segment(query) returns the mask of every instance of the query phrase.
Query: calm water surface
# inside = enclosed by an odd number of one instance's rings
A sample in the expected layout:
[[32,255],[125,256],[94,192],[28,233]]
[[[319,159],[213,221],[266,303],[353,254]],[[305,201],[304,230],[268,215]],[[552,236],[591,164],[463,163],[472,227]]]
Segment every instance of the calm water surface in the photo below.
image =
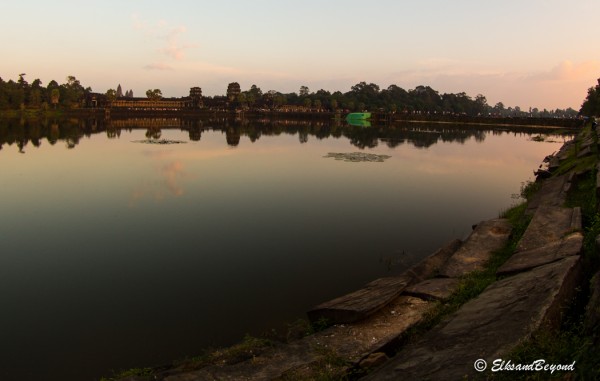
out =
[[[353,290],[378,277],[396,274],[453,238],[464,238],[478,221],[493,218],[516,201],[512,197],[545,156],[557,150],[564,138],[553,137],[554,142],[533,142],[530,134],[459,126],[404,125],[393,128],[362,128],[320,122],[258,121],[121,120],[106,124],[90,121],[28,123],[0,121],[0,199],[0,232],[2,239],[0,258],[0,380],[96,380],[113,370],[158,365],[201,352],[203,347],[229,345],[247,333],[257,335],[300,318],[314,305]],[[364,152],[392,156],[384,162],[346,162],[322,157],[331,152]],[[157,137],[186,143],[165,145],[134,142]]]

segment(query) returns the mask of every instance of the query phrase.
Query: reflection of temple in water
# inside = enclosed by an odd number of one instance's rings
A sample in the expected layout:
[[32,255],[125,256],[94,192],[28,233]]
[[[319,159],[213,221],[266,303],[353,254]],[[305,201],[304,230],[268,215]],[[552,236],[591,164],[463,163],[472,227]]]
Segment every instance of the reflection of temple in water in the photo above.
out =
[[234,147],[239,145],[241,137],[240,131],[238,129],[232,128],[231,127],[226,129],[226,140],[228,145]]

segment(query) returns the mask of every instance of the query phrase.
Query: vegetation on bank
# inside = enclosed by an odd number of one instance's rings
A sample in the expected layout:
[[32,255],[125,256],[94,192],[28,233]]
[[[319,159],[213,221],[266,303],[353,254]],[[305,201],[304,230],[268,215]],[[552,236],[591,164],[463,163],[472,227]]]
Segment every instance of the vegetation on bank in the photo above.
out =
[[73,76],[68,76],[65,83],[59,85],[55,80],[50,81],[47,86],[43,86],[42,81],[36,78],[31,84],[25,79],[26,73],[21,73],[17,81],[10,80],[6,82],[0,77],[0,110],[37,110],[46,111],[52,109],[71,109],[80,107],[83,98],[92,91],[90,87],[84,88],[78,79]]
[[[567,196],[566,207],[573,207],[580,206],[582,213],[582,224],[584,239],[582,256],[584,273],[584,281],[575,298],[564,312],[562,324],[558,330],[541,330],[537,332],[529,339],[513,350],[507,357],[514,363],[528,364],[539,359],[544,359],[546,363],[565,364],[575,361],[575,373],[580,380],[595,380],[600,379],[600,348],[594,345],[593,339],[584,329],[584,317],[586,305],[590,295],[589,282],[594,273],[600,268],[600,254],[595,240],[600,234],[600,214],[598,210],[598,202],[596,194],[596,182],[598,158],[597,136],[588,124],[571,150],[569,159],[563,161],[557,171],[558,174],[573,171],[581,174]],[[592,137],[595,143],[591,147],[594,154],[585,158],[577,158],[580,148],[580,142],[588,136]],[[544,380],[550,377],[564,379],[564,373],[560,372],[550,376],[547,372],[523,373],[519,379],[536,380]],[[513,380],[515,375],[508,372],[494,374],[493,380]]]

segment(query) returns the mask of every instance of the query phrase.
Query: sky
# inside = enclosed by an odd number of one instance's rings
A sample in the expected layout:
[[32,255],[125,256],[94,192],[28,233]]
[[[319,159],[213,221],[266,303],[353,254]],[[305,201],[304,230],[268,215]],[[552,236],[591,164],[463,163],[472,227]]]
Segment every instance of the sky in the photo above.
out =
[[135,96],[145,96],[145,90],[159,88],[166,97],[186,96],[192,86],[201,86],[204,95],[224,95],[229,82],[238,82],[245,91],[255,84],[264,91],[298,92],[301,85],[310,89],[348,92],[352,86],[362,81],[379,85],[382,89],[394,84],[408,90],[420,85],[429,86],[441,93],[465,92],[472,97],[482,93],[491,105],[501,102],[507,107],[550,109],[571,107],[577,110],[600,74],[600,50],[598,44],[600,0],[506,0],[502,1],[468,0],[374,0],[369,2],[350,0],[251,0],[190,1],[108,0],[92,2],[69,0],[4,0],[0,12],[0,78],[16,80],[21,72],[29,82],[39,77],[45,86],[51,79],[63,84],[71,74],[98,93],[121,85],[124,91],[132,88]]

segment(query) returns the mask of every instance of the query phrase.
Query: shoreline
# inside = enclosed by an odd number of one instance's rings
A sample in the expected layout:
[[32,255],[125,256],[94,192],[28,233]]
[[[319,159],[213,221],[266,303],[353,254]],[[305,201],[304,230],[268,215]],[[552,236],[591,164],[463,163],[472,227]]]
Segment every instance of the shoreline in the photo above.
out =
[[[579,347],[588,345],[590,340],[598,340],[598,328],[586,317],[584,321],[596,331],[595,338],[588,331],[565,344],[564,337],[572,334],[584,319],[585,306],[600,289],[588,290],[587,284],[598,267],[598,256],[594,243],[600,229],[593,216],[599,216],[594,195],[590,196],[599,186],[596,181],[598,154],[596,133],[590,134],[589,126],[572,141],[567,143],[550,159],[548,165],[553,177],[536,181],[523,189],[522,195],[527,201],[503,213],[512,226],[513,232],[500,250],[495,249],[487,263],[474,272],[472,268],[458,278],[461,284],[435,301],[424,299],[414,290],[406,296],[381,303],[392,307],[376,306],[364,316],[330,313],[326,317],[335,322],[324,325],[320,315],[315,315],[306,336],[283,343],[248,337],[241,343],[192,359],[157,368],[133,369],[104,380],[200,380],[211,377],[260,379],[259,374],[272,374],[266,379],[306,380],[325,375],[331,379],[355,379],[365,376],[370,379],[394,379],[401,376],[395,371],[401,354],[410,357],[414,350],[406,351],[407,345],[426,345],[433,335],[443,333],[444,321],[465,315],[463,305],[485,305],[491,291],[501,289],[507,283],[527,280],[528,273],[542,272],[549,266],[553,269],[565,262],[566,273],[555,281],[560,292],[550,295],[543,289],[539,295],[550,298],[551,306],[522,338],[504,348],[503,356],[524,363],[531,352],[540,358],[556,357],[559,349],[544,347],[545,341],[557,342],[571,352],[570,364],[576,355],[580,376],[592,372],[598,360],[591,349],[582,353],[577,352]],[[580,242],[576,253],[532,265],[535,270],[515,270],[523,265],[521,257],[530,250],[531,240],[541,235],[535,229],[547,212],[541,205],[548,202],[569,213],[564,216],[567,225],[558,229],[554,235],[559,239]],[[363,331],[370,340],[373,327],[390,313],[396,315],[406,313],[397,323],[411,321],[389,337],[389,343],[382,345],[351,341],[352,345],[344,344],[350,332],[357,338]],[[431,275],[440,272],[450,277],[463,273],[454,265],[447,269],[431,267],[432,263],[445,262],[458,251],[434,254],[405,273],[422,281],[445,280]],[[379,287],[405,289],[404,280],[388,282],[381,279],[368,284],[366,288],[318,306],[322,312],[339,306],[342,299],[354,306],[364,303],[359,298]],[[492,321],[504,324],[513,317],[501,311]],[[495,225],[487,228],[480,223],[489,234],[506,228]],[[286,358],[302,358],[303,365],[286,363]],[[556,245],[552,242],[541,243],[537,252]],[[471,362],[468,370],[461,368],[460,372],[473,372],[472,358],[467,356]],[[513,304],[505,293],[500,300],[509,300],[508,306]],[[326,346],[315,352],[315,343]],[[548,221],[556,222],[561,219],[553,216]],[[528,260],[540,261],[537,254]],[[464,250],[455,262],[465,256]],[[392,299],[397,297],[395,291],[390,294]],[[517,321],[519,327],[528,325]],[[453,340],[462,340],[463,334]],[[550,337],[540,344],[541,338]],[[551,185],[558,181],[559,187]],[[591,199],[593,203],[584,204]]]
[[[21,118],[28,119],[55,119],[73,117],[92,117],[106,120],[128,118],[162,118],[166,117],[183,118],[197,118],[207,116],[214,116],[245,119],[260,118],[278,118],[298,120],[336,120],[345,121],[341,114],[327,111],[321,112],[289,112],[258,110],[245,111],[200,109],[192,111],[188,110],[141,111],[135,110],[85,108],[77,109],[51,109],[47,110],[35,109],[13,110],[0,110],[0,118],[9,119]],[[583,119],[548,118],[536,117],[479,117],[433,114],[426,115],[422,114],[402,114],[374,113],[370,121],[376,125],[385,125],[401,123],[418,123],[457,124],[508,127],[524,127],[558,129],[562,128],[577,129],[583,125]]]

